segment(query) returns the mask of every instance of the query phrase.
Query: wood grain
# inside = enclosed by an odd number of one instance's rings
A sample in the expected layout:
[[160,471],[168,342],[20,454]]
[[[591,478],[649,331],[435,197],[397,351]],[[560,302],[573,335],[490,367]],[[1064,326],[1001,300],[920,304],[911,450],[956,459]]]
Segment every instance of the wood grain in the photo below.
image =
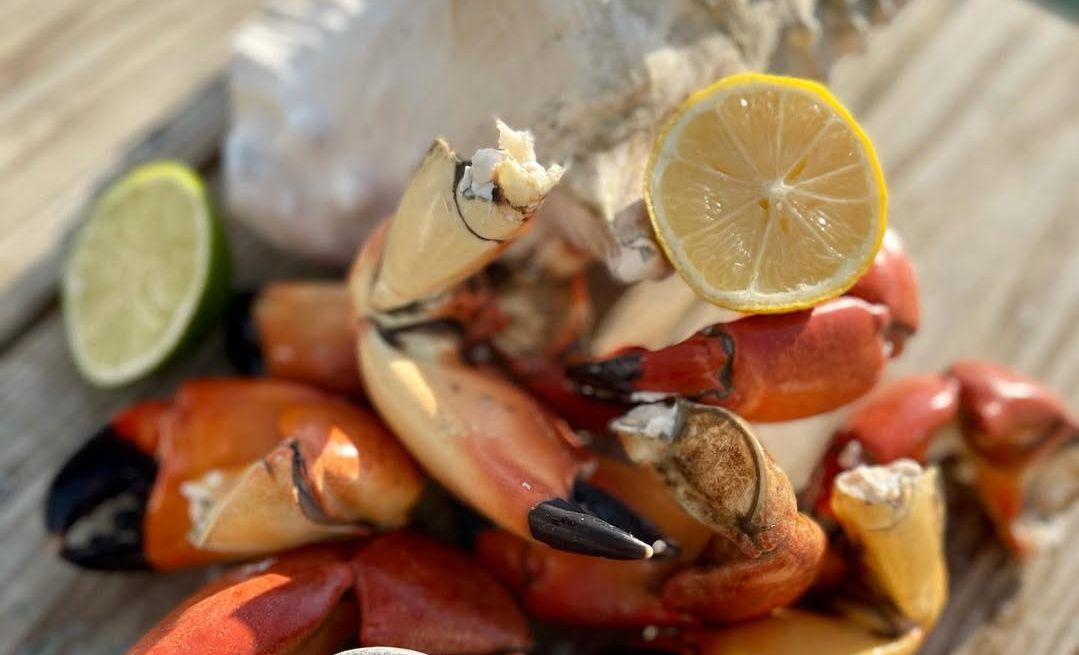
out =
[[0,292],[54,248],[98,181],[138,138],[174,112],[194,90],[218,73],[228,59],[231,31],[258,4],[258,0],[220,0],[196,4],[185,0],[8,0],[0,3]]
[[[914,1],[894,25],[872,41],[869,55],[842,63],[832,86],[858,114],[878,145],[890,183],[892,220],[905,237],[924,284],[925,326],[891,374],[939,369],[959,356],[996,358],[1043,379],[1079,408],[1079,340],[1073,332],[1079,313],[1079,186],[1075,183],[1079,154],[1079,33],[1076,27],[1019,0]],[[119,392],[99,392],[80,383],[69,363],[53,301],[47,292],[34,314],[0,348],[0,578],[0,653],[118,653],[207,573],[197,572],[165,576],[88,574],[63,565],[50,554],[42,526],[42,499],[53,471],[107,415],[135,398],[166,392],[186,375],[224,370],[220,343],[213,338],[188,360],[148,382]],[[958,492],[949,500],[955,519],[951,524],[952,602],[924,653],[1059,655],[1079,652],[1079,548],[1079,510],[1067,525],[1066,546],[1021,566],[1003,552]],[[49,230],[63,230],[93,178],[103,174],[102,159],[115,161],[116,147],[93,158],[82,145],[62,183],[82,189],[52,195],[20,188],[44,183],[46,151],[59,144],[40,124],[70,124],[71,134],[111,122],[104,117],[36,117],[20,113],[35,154],[15,153],[6,133],[0,134],[0,221],[9,221],[8,198],[15,197],[19,211],[43,211],[43,227],[0,223],[0,252],[6,257]],[[89,29],[62,25],[65,12],[75,12],[81,21],[108,21],[107,9],[135,5],[109,0],[94,4],[57,0],[42,12],[29,0],[16,0],[0,6],[0,125],[20,102],[9,98],[13,66],[10,52],[32,53],[31,39],[48,40],[51,30]],[[281,260],[250,234],[232,234],[242,283],[310,269],[299,262]],[[12,17],[26,22],[32,35],[6,39]],[[118,93],[123,85],[118,74],[102,87]],[[154,19],[143,19],[134,30],[154,28]],[[16,97],[45,93],[32,89],[16,91]],[[60,57],[49,49],[31,57]]]

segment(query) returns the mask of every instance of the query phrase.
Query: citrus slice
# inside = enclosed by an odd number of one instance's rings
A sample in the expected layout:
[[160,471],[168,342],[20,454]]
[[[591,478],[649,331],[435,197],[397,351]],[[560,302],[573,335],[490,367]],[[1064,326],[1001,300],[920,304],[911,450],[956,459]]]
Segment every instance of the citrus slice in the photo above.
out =
[[228,256],[222,228],[214,216],[207,191],[196,173],[179,162],[163,161],[141,165],[110,185],[94,204],[84,225],[78,230],[68,255],[61,286],[68,343],[78,368],[93,384],[112,387],[130,382],[155,369],[215,321],[228,295]]
[[886,191],[883,175],[871,142],[849,113],[823,86],[806,80],[753,73],[730,76],[691,96],[661,131],[653,149],[645,177],[645,199],[656,235],[672,265],[698,294],[717,305],[744,312],[777,313],[806,308],[844,292],[867,270],[880,246],[886,225]]

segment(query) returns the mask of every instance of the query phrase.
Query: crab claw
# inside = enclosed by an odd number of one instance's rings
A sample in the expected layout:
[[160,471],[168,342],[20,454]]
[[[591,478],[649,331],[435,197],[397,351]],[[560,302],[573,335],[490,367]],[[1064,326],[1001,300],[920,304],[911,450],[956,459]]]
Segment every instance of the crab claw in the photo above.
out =
[[226,317],[225,342],[226,353],[236,370],[247,375],[263,374],[275,378],[307,383],[323,389],[356,397],[363,393],[354,352],[355,344],[354,318],[347,286],[340,282],[293,281],[272,283],[254,293],[242,293],[235,296]]
[[188,498],[193,527],[188,539],[199,549],[246,556],[276,552],[326,538],[369,533],[375,530],[399,527],[405,524],[409,509],[418,501],[424,481],[405,451],[375,416],[333,398],[316,402],[296,403],[279,414],[279,432],[284,438],[283,443],[258,461],[233,470],[214,470],[181,486],[181,492]]
[[[888,358],[900,354],[906,341],[918,327],[920,316],[917,284],[912,266],[897,235],[889,231],[870,269],[845,296],[822,303],[810,310],[777,315],[733,316],[686,336],[686,328],[695,329],[705,323],[679,325],[679,333],[659,341],[656,349],[630,347],[600,359],[571,366],[566,373],[583,395],[626,402],[648,402],[664,396],[680,396],[697,402],[724,407],[751,421],[770,422],[791,420],[827,412],[860,397],[876,383]],[[613,337],[618,327],[608,325],[606,342],[627,343]],[[635,311],[628,319],[623,310],[621,323],[637,323]],[[700,314],[716,321],[714,311]],[[652,297],[653,305],[666,300]]]
[[752,421],[782,421],[814,415],[836,408],[864,394],[876,382],[889,356],[883,331],[890,321],[887,307],[844,296],[806,311],[775,315],[757,315],[705,328],[682,342],[656,351],[635,347],[601,360],[574,365],[566,372],[583,394],[632,402],[676,395],[696,402],[725,407]]
[[[206,379],[187,382],[170,402],[144,403],[121,414],[68,462],[55,478],[46,503],[47,527],[60,543],[62,556],[83,567],[107,569],[141,567],[171,569],[261,553],[308,542],[345,530],[351,535],[367,525],[402,525],[409,506],[419,495],[423,480],[408,456],[375,419],[360,409],[301,385],[277,381],[241,379]],[[196,537],[210,551],[189,542],[193,513],[199,524]],[[335,530],[323,524],[340,520]]]
[[725,410],[677,400],[672,404],[641,405],[611,424],[611,429],[620,436],[630,459],[656,468],[684,510],[717,534],[694,566],[673,576],[663,587],[663,600],[668,607],[712,621],[736,621],[761,615],[793,601],[809,587],[818,572],[825,548],[824,532],[809,517],[799,513],[790,481],[769,457],[744,420]]
[[397,334],[393,344],[370,323],[359,328],[359,355],[370,398],[402,442],[431,475],[494,522],[520,536],[541,541],[559,549],[617,559],[651,558],[654,544],[643,540],[657,536],[650,530],[636,537],[630,530],[640,529],[641,522],[613,497],[576,483],[586,464],[573,433],[532,398],[492,371],[470,366],[457,359],[456,343],[430,332]]
[[423,650],[434,655],[488,655],[530,649],[532,641],[527,624],[511,597],[488,573],[463,554],[426,538],[406,533],[391,533],[354,547],[311,547],[236,569],[199,591],[163,619],[130,650],[128,655],[171,655],[184,652],[227,653],[234,655],[294,655],[332,652],[358,640],[361,645]]

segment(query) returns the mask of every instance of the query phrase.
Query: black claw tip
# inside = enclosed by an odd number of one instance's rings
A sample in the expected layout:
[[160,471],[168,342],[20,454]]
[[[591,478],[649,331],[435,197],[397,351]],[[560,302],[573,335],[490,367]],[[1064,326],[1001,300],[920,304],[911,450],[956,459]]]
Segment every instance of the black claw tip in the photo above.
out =
[[119,437],[109,426],[100,431],[65,463],[52,482],[46,500],[46,529],[59,543],[61,557],[84,568],[106,570],[144,569],[149,567],[142,552],[142,519],[157,470],[156,462],[130,442]]
[[264,362],[259,334],[252,315],[252,308],[257,295],[255,291],[234,292],[225,314],[224,329],[224,341],[226,356],[233,368],[238,372],[245,375],[262,375],[264,371]]
[[612,559],[631,560],[652,558],[654,552],[652,547],[625,531],[591,514],[563,499],[557,498],[539,504],[530,511],[528,517],[531,534],[536,539],[556,549]]
[[641,376],[641,357],[637,354],[627,354],[602,361],[577,364],[567,368],[566,373],[567,377],[584,391],[612,394],[628,394],[634,391],[633,382]]
[[633,535],[642,541],[653,546],[656,557],[672,557],[678,553],[677,543],[666,538],[659,528],[605,490],[582,481],[576,481],[573,490],[573,500],[587,512]]

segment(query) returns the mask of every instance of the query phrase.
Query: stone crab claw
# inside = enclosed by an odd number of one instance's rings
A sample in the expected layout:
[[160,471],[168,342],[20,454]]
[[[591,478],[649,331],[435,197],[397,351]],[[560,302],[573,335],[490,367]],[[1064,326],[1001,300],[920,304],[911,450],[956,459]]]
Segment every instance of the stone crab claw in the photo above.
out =
[[516,592],[529,612],[543,620],[605,628],[683,627],[720,622],[735,622],[763,616],[796,600],[815,579],[825,548],[824,534],[810,518],[797,512],[794,495],[784,475],[770,460],[745,424],[725,410],[679,401],[670,406],[646,406],[635,409],[611,426],[623,438],[629,456],[646,467],[602,459],[590,482],[624,498],[636,510],[656,523],[679,544],[665,559],[633,562],[599,562],[526,542],[504,532],[481,533],[477,547],[480,558]]
[[822,515],[828,516],[831,482],[840,471],[863,463],[884,464],[904,457],[924,461],[941,436],[958,432],[961,459],[973,467],[975,484],[983,505],[1004,541],[1018,553],[1029,553],[1044,545],[1053,531],[1045,529],[1056,515],[1079,495],[1076,472],[1079,462],[1079,424],[1056,395],[1035,381],[996,364],[970,360],[957,362],[943,374],[905,377],[892,381],[871,393],[838,430],[805,495],[806,501]]
[[359,318],[358,357],[368,397],[408,450],[435,479],[494,522],[519,536],[541,541],[559,549],[617,559],[648,559],[663,540],[658,531],[613,497],[581,481],[590,461],[568,427],[493,367],[467,361],[465,350],[490,312],[492,297],[467,282],[517,237],[562,171],[557,165],[545,169],[536,162],[530,134],[511,130],[500,122],[499,149],[481,149],[468,161],[459,160],[442,140],[434,144],[409,185],[393,218],[367,240],[349,275],[354,305]]
[[411,653],[415,649],[433,655],[490,655],[529,650],[533,641],[526,621],[509,594],[482,568],[460,551],[412,533],[399,532],[382,535],[356,545],[309,547],[232,570],[197,592],[160,621],[128,653],[132,655],[175,655],[188,652],[227,653],[234,655],[298,655],[302,653],[329,653],[351,645],[398,647],[361,649],[364,653]]
[[171,569],[272,552],[331,537],[369,533],[376,528],[402,526],[425,481],[412,460],[375,416],[340,399],[295,383],[246,379],[205,379],[186,382],[171,401],[143,403],[123,412],[68,460],[52,482],[46,505],[46,524],[66,560],[91,569],[142,568]]
[[714,323],[671,345],[652,350],[630,344],[613,354],[569,367],[566,373],[582,394],[625,402],[647,402],[663,397],[679,396],[696,402],[724,407],[751,421],[774,422],[806,417],[832,410],[865,394],[877,381],[889,357],[900,353],[906,340],[917,328],[919,317],[917,286],[911,265],[896,235],[889,234],[870,269],[845,296],[824,302],[809,310],[777,315],[732,315],[730,322]]
[[237,371],[246,375],[259,375],[300,382],[353,397],[363,395],[355,354],[355,321],[347,286],[340,281],[281,281],[271,283],[255,292],[237,294],[228,311],[225,324],[225,347],[227,356]]

